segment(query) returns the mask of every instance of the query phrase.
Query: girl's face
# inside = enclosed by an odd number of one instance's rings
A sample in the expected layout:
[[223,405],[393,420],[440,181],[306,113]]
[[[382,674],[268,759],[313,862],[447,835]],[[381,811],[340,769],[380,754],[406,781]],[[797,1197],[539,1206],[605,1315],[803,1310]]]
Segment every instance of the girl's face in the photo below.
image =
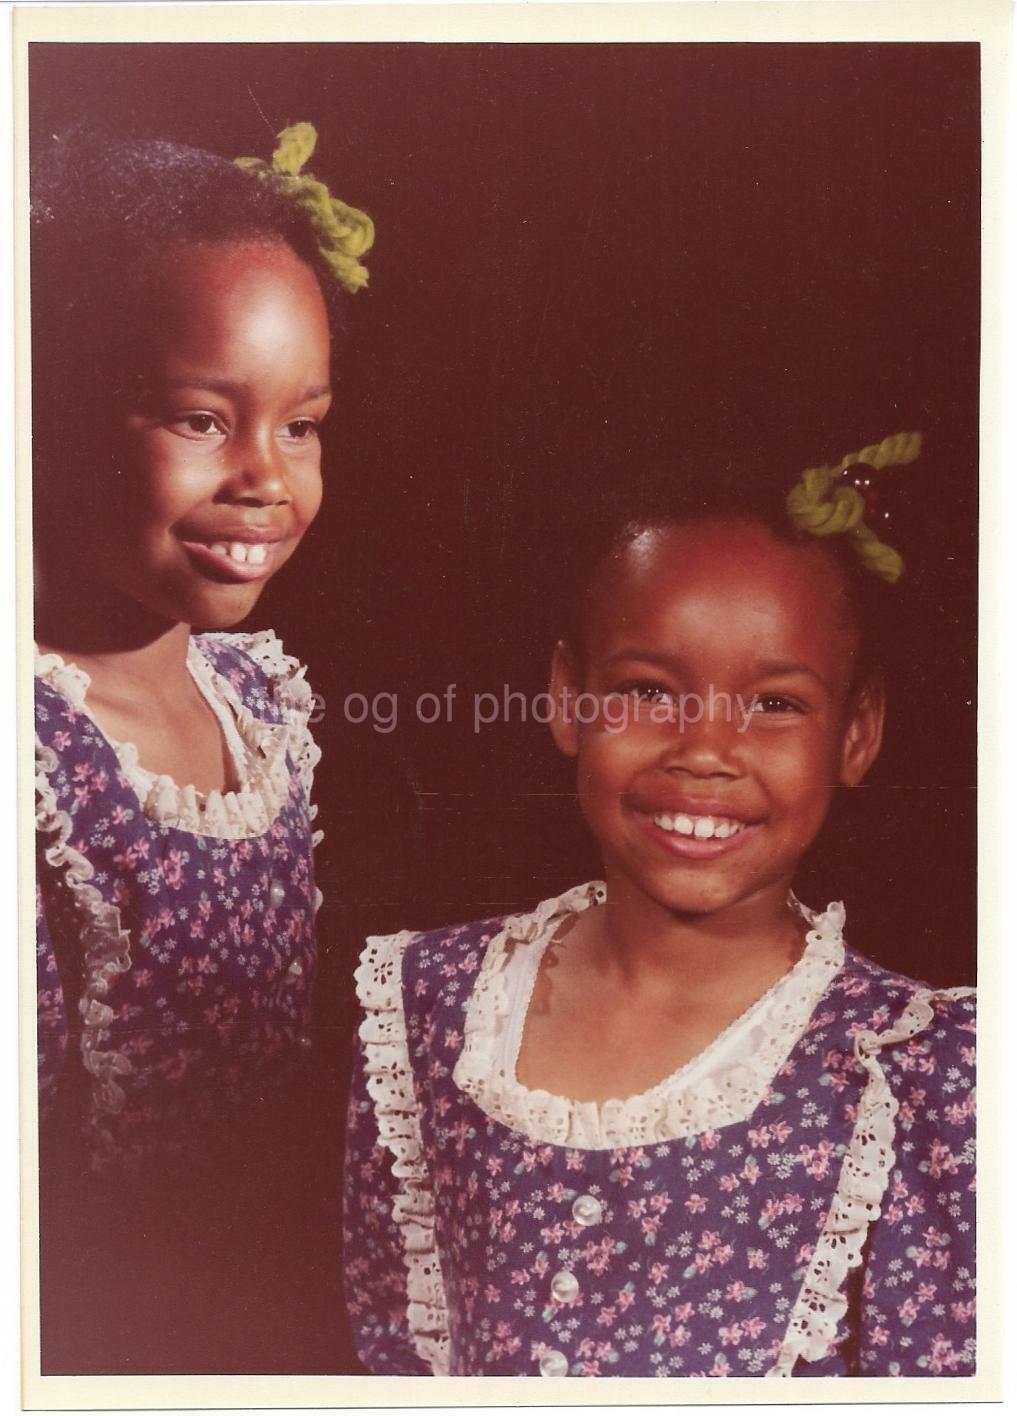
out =
[[319,427],[330,405],[330,338],[323,297],[313,272],[282,242],[239,242],[179,247],[161,258],[142,299],[136,359],[137,390],[120,416],[115,485],[98,506],[86,548],[92,573],[161,618],[214,628],[236,623],[251,611],[267,581],[293,553],[322,501]]
[[644,531],[598,572],[587,603],[584,667],[564,644],[556,652],[551,689],[555,697],[584,694],[554,725],[556,740],[565,752],[578,758],[578,787],[584,814],[602,849],[608,881],[621,879],[671,912],[703,914],[787,891],[796,866],[823,823],[835,786],[859,781],[879,750],[883,703],[878,691],[849,695],[858,644],[837,570],[820,548],[788,546],[757,525],[703,523]]

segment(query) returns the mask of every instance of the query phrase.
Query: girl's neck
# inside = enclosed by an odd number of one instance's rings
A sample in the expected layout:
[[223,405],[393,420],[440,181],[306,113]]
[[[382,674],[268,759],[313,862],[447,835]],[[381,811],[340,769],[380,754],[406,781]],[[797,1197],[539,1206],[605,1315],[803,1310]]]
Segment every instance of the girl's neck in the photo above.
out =
[[803,931],[801,922],[786,904],[789,882],[783,881],[724,909],[698,914],[675,914],[643,893],[625,877],[615,878],[607,872],[608,896],[604,909],[591,912],[590,924],[597,932],[589,941],[599,966],[615,974],[620,986],[639,991],[679,990],[687,997],[710,996],[722,990],[759,986],[762,992],[792,966],[801,953]]
[[138,606],[100,591],[91,599],[91,584],[78,586],[82,602],[80,606],[43,599],[37,613],[37,641],[43,652],[55,651],[88,673],[87,711],[112,744],[131,744],[139,766],[147,773],[202,792],[237,790],[242,783],[223,735],[222,725],[188,670],[189,625],[156,619]]
[[65,592],[40,596],[36,606],[36,640],[42,652],[54,652],[76,664],[95,678],[112,678],[136,685],[139,691],[158,694],[185,677],[190,628],[185,623],[168,621],[96,584],[78,585],[73,596]]

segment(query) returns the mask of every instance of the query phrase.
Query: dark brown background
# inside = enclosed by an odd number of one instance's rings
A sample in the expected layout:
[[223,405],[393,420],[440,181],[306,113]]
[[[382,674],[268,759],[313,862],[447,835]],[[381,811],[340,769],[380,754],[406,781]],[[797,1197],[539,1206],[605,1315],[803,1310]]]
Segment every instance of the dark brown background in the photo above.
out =
[[[353,300],[327,446],[327,504],[304,549],[257,611],[306,662],[327,707],[316,732],[326,755],[319,771],[322,964],[318,996],[323,1077],[314,1115],[314,1177],[294,1203],[304,1270],[302,1310],[268,1324],[254,1370],[350,1370],[333,1247],[342,1083],[352,1026],[349,979],[362,933],[434,925],[516,908],[596,874],[597,865],[544,728],[530,724],[471,731],[473,692],[541,688],[552,626],[540,580],[548,552],[604,488],[646,460],[677,456],[709,434],[788,486],[804,468],[906,427],[926,432],[904,536],[919,612],[892,686],[893,727],[870,784],[844,797],[802,877],[800,893],[813,904],[847,900],[850,941],[882,962],[937,982],[971,982],[975,960],[974,847],[979,176],[978,48],[973,45],[35,45],[31,54],[32,133],[53,132],[75,120],[207,146],[225,155],[269,155],[275,131],[309,118],[321,133],[312,169],[377,220],[370,289]],[[399,693],[400,729],[387,736],[344,720],[346,694]],[[458,684],[458,718],[448,726],[415,723],[416,695]]]

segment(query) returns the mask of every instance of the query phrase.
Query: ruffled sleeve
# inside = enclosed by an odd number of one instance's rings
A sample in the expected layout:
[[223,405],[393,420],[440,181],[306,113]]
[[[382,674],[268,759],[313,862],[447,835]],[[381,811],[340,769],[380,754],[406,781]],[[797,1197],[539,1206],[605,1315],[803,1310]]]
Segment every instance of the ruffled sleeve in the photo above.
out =
[[878,1224],[874,1225],[864,1268],[859,1369],[861,1376],[970,1376],[975,1368],[975,999],[957,992],[932,999],[935,1015],[927,1030],[896,1049],[891,1080],[897,1106],[894,1153]]
[[[836,1191],[770,1376],[789,1376],[800,1362],[821,1364],[841,1341],[855,1347],[858,1375],[970,1375],[974,1364],[974,1001],[971,989],[935,990],[918,987],[895,1020],[879,1032],[859,1028],[854,1035],[855,1060],[865,1076],[851,1141],[843,1161]],[[860,1320],[852,1322],[852,1302],[860,1281]]]
[[44,1117],[48,1114],[55,1099],[68,1050],[69,1030],[65,999],[41,890],[37,883],[36,892],[37,1017],[38,1080],[40,1116]]
[[407,1315],[407,1276],[403,1239],[392,1212],[399,1187],[393,1173],[394,1158],[380,1141],[373,1104],[368,1094],[364,1043],[357,1037],[347,1121],[343,1208],[343,1279],[347,1308],[359,1358],[373,1375],[431,1375],[431,1367],[418,1355],[411,1338]]
[[435,1251],[433,1197],[423,1153],[408,1051],[401,983],[403,955],[412,933],[368,939],[356,977],[364,1015],[358,1032],[348,1122],[344,1191],[344,1278],[348,1308],[360,1358],[373,1374],[435,1375],[447,1371],[447,1333],[443,1290]]
[[[115,977],[131,968],[130,936],[122,927],[120,911],[105,898],[95,884],[92,864],[71,840],[72,816],[59,805],[50,777],[59,767],[56,751],[36,737],[36,810],[37,884],[45,904],[38,941],[40,984],[60,979],[59,962],[54,945],[61,937],[74,939],[76,977],[70,981],[65,970],[58,1006],[52,993],[47,1014],[55,1007],[55,1016],[44,1019],[40,1011],[39,1048],[46,1057],[41,1085],[52,1094],[56,1074],[52,1071],[53,1057],[66,1054],[67,1021],[64,991],[69,985],[77,988],[82,1061],[92,1080],[92,1094],[96,1117],[121,1110],[124,1100],[123,1079],[133,1069],[124,1052],[111,1045],[110,1025],[115,1013],[106,1000]],[[74,923],[57,929],[58,902],[62,898]]]

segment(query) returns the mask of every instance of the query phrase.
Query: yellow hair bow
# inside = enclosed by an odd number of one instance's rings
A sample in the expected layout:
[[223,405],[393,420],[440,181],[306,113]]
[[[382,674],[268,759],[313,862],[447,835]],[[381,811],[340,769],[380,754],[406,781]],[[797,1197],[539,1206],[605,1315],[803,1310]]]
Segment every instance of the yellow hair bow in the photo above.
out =
[[369,273],[359,259],[374,243],[374,224],[365,213],[332,196],[325,184],[301,170],[312,154],[317,142],[317,131],[311,123],[301,122],[286,128],[278,136],[278,144],[269,164],[258,158],[242,157],[235,160],[237,166],[277,186],[308,213],[318,239],[321,254],[340,284],[352,293],[366,285]]
[[801,529],[818,536],[842,534],[850,537],[854,548],[865,566],[890,583],[895,583],[901,576],[904,566],[903,558],[896,550],[881,540],[865,522],[866,500],[857,486],[838,481],[849,468],[859,463],[877,470],[885,467],[902,466],[913,462],[920,454],[922,439],[920,432],[894,434],[879,443],[845,455],[838,464],[807,469],[787,497],[787,509],[793,523]]

